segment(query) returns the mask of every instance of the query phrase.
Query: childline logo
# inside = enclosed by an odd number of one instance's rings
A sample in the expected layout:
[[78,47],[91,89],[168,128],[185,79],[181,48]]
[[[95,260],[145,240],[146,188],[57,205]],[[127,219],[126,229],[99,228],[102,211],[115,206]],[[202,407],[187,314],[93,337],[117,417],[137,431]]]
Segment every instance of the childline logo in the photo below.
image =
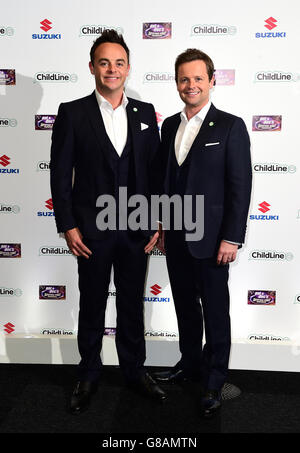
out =
[[13,36],[14,34],[14,29],[12,27],[8,26],[9,27],[1,26],[0,27],[0,37],[3,36]]
[[100,35],[107,29],[113,29],[118,32],[117,33],[121,34],[125,34],[123,28],[104,25],[84,25],[80,27],[80,31],[79,35],[80,37],[85,36],[96,36]]
[[41,246],[39,250],[39,256],[56,256],[54,257],[61,256],[73,256],[72,252],[71,252],[67,246]]
[[22,294],[22,290],[18,288],[15,289],[13,288],[0,287],[0,297],[20,297]]
[[253,172],[255,173],[272,174],[281,174],[294,173],[297,171],[297,167],[295,165],[283,164],[268,162],[258,163],[258,162],[253,164]]
[[255,341],[289,341],[287,342],[291,341],[289,337],[285,337],[269,334],[251,334],[248,336],[248,340]]
[[300,304],[300,294],[298,294],[295,296],[294,303],[295,304]]
[[74,83],[78,81],[78,77],[76,74],[72,74],[56,72],[39,72],[34,75],[34,79],[33,82],[35,83],[37,82],[46,83],[50,82],[53,83],[57,82],[62,83],[66,83],[70,82]]
[[264,70],[257,72],[255,75],[255,82],[273,83],[276,82],[296,82],[300,80],[300,75],[296,73],[293,73],[281,71],[262,71]]
[[41,334],[44,335],[74,335],[74,331],[60,328],[45,328],[41,330]]
[[149,72],[144,74],[143,83],[166,83],[174,82],[175,80],[175,75],[165,72]]
[[148,330],[146,331],[145,332],[145,337],[155,337],[172,338],[176,338],[179,336],[178,333],[174,332],[162,331],[158,331]]
[[230,36],[235,35],[237,32],[237,28],[234,26],[223,25],[211,24],[197,24],[192,26],[191,32],[191,36],[215,36],[219,35]]
[[252,250],[249,255],[249,260],[260,260],[281,261],[292,261],[294,257],[292,253],[290,252],[283,252],[271,250]]
[[46,172],[50,171],[50,161],[43,160],[45,161],[39,161],[37,165],[37,171],[41,171],[45,172],[46,170]]
[[15,127],[17,124],[17,120],[15,119],[4,118],[0,118],[0,127]]
[[12,205],[5,203],[1,203],[0,201],[0,214],[19,214],[20,210],[20,207],[17,205]]

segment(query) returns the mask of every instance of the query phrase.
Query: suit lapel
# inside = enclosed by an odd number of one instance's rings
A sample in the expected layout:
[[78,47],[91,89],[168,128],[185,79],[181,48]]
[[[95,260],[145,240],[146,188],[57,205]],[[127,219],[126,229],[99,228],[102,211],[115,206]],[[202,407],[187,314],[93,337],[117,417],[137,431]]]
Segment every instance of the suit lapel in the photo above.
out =
[[213,104],[212,104],[202,124],[198,134],[197,135],[191,147],[190,152],[194,147],[198,147],[202,145],[210,136],[213,131],[213,127],[216,125],[217,119],[217,110]]
[[181,121],[180,113],[178,113],[174,118],[172,122],[169,127],[169,137],[167,140],[169,144],[167,169],[165,181],[165,189],[166,193],[169,193],[170,185],[170,175],[173,155],[175,154],[175,139],[177,131]]
[[141,142],[142,135],[141,134],[141,119],[139,110],[140,106],[137,106],[134,99],[128,97],[128,103],[126,108],[128,124],[128,131],[131,135],[132,150],[134,157],[134,161],[136,172],[140,168],[139,161],[144,158],[144,154],[142,153],[143,149]]
[[131,135],[132,141],[132,148],[135,156],[135,160],[137,159],[140,148],[141,128],[141,123],[139,109],[134,101],[134,99],[128,98],[128,103],[126,108],[128,124],[128,131]]
[[112,145],[108,136],[106,132],[103,120],[96,97],[94,92],[85,99],[85,109],[93,130],[95,134],[97,141],[102,151],[106,158],[109,163],[111,162],[110,156],[111,150]]
[[[106,131],[95,93],[93,93],[85,99],[85,109],[98,143],[102,151],[110,164],[111,161],[110,156],[112,146]],[[128,98],[128,104],[126,108],[128,123],[128,131],[131,135],[132,141],[132,147],[134,152],[135,160],[136,161],[138,156],[141,127],[141,123],[140,119],[139,110],[132,98]]]

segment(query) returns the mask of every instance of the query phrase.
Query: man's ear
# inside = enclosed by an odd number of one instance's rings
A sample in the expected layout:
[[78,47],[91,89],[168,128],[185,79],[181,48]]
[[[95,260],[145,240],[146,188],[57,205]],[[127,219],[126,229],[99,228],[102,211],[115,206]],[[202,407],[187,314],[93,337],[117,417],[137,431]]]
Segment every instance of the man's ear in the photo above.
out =
[[94,74],[94,67],[92,62],[90,60],[89,65],[89,67],[91,74],[95,75]]

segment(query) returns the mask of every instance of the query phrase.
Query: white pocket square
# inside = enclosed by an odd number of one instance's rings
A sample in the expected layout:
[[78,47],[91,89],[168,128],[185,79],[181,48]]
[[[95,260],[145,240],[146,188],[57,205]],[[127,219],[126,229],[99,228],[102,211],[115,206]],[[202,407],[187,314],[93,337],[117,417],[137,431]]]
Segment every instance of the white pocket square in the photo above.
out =
[[209,146],[218,145],[221,143],[219,142],[215,142],[213,143],[206,143],[205,146]]
[[141,130],[144,130],[148,128],[149,126],[147,124],[141,123]]

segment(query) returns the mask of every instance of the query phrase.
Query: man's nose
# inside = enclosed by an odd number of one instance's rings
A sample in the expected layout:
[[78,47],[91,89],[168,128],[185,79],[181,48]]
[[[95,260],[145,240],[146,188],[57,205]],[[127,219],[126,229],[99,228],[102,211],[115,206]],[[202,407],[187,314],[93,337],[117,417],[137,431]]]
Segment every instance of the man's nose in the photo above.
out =
[[188,82],[188,88],[191,89],[195,88],[196,85],[194,80],[192,79],[191,78]]
[[116,70],[116,65],[112,64],[114,63],[109,63],[108,68],[109,71],[111,72],[115,72]]

